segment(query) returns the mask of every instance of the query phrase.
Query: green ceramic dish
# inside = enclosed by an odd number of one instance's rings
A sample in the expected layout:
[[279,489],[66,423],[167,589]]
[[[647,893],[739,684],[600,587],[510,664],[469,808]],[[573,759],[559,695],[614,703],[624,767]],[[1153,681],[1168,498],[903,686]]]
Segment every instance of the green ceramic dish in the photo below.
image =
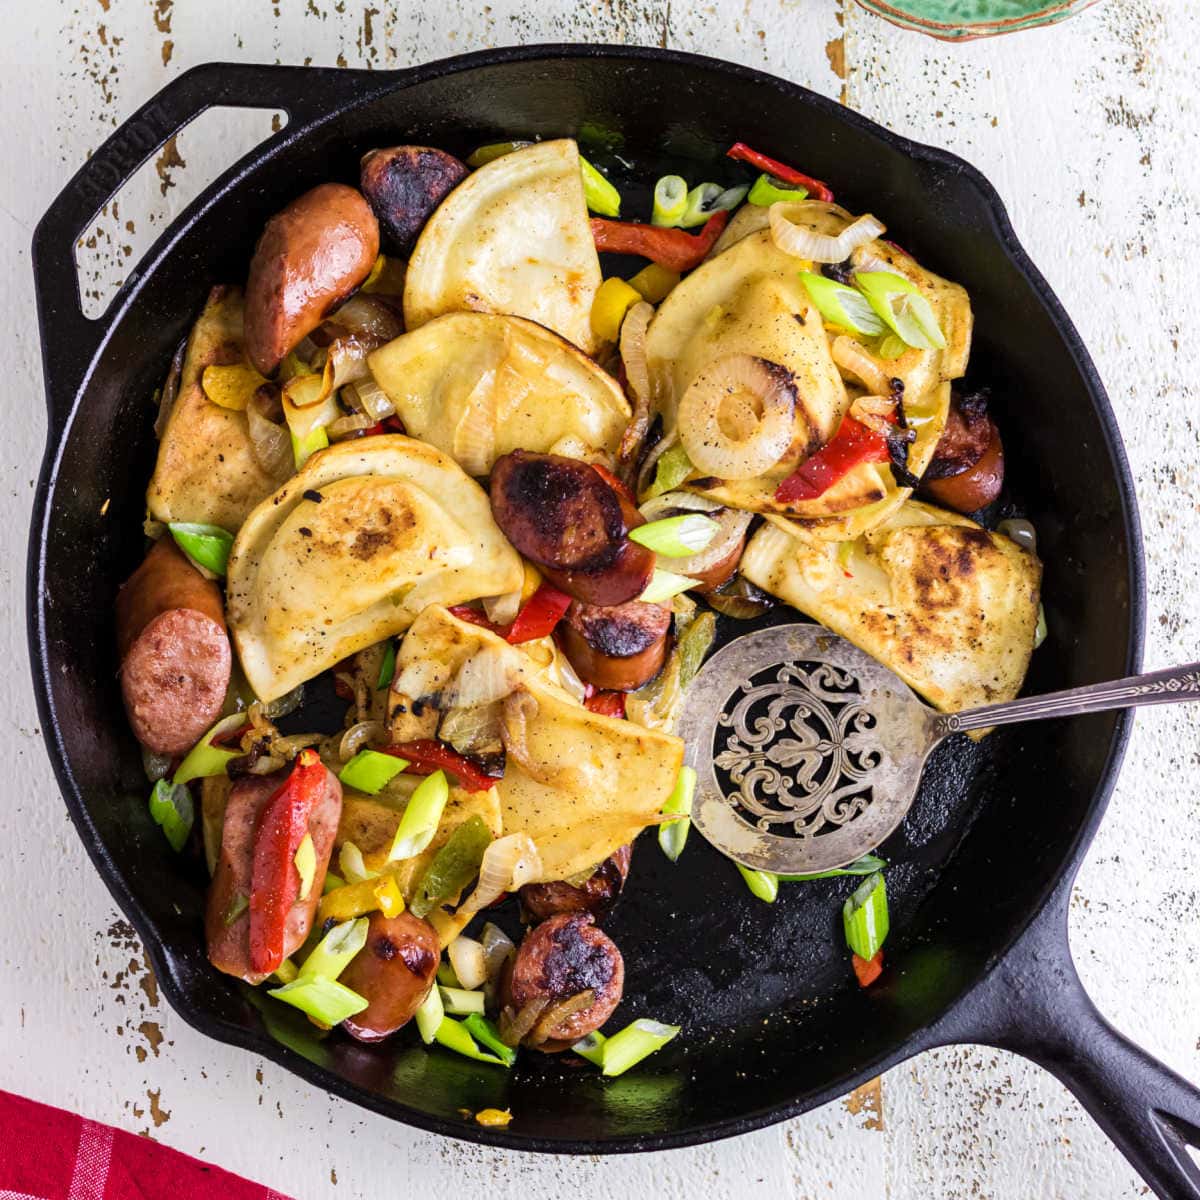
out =
[[967,40],[1053,24],[1083,10],[1097,0],[935,0],[858,0],[862,6],[901,27],[912,29],[946,40]]

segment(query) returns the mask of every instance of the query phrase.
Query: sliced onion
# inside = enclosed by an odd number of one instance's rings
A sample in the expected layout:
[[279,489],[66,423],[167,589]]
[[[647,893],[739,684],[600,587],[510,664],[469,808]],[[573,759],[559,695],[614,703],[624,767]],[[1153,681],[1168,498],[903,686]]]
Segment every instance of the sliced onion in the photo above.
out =
[[380,344],[391,340],[404,332],[403,323],[393,306],[378,296],[359,293],[342,305],[328,318],[329,322],[346,328],[353,334],[372,337]]
[[453,689],[453,706],[467,708],[488,704],[503,699],[510,694],[519,683],[519,672],[512,653],[505,647],[490,645],[482,648],[465,661],[459,671]]
[[487,961],[483,945],[475,939],[463,936],[459,936],[447,946],[447,957],[462,988],[468,990],[476,990],[487,981]]
[[499,974],[510,956],[515,953],[515,945],[505,932],[493,923],[489,922],[484,925],[481,934],[481,941],[484,951],[488,980],[494,980]]
[[259,396],[255,395],[247,406],[246,413],[250,440],[255,458],[264,472],[273,478],[279,478],[289,473],[294,463],[288,430],[272,421],[263,413]]
[[627,386],[633,400],[631,419],[623,434],[618,453],[618,463],[622,477],[627,481],[631,479],[651,423],[652,395],[646,352],[646,333],[655,309],[645,301],[639,301],[629,310],[620,327],[619,354],[624,367]]
[[1037,554],[1037,532],[1032,523],[1026,519],[1020,518],[1010,518],[1000,522],[997,526],[997,532],[1007,537],[1023,549],[1033,554]]
[[496,371],[488,370],[481,374],[466,399],[463,412],[454,431],[451,449],[452,456],[468,474],[479,477],[489,472],[496,456]]
[[863,395],[855,398],[851,404],[848,414],[852,419],[865,426],[886,439],[891,440],[904,431],[898,428],[896,421],[896,413],[897,405],[895,399],[889,396],[877,396]]
[[516,832],[497,839],[489,844],[482,859],[478,884],[472,893],[458,908],[459,915],[472,914],[493,903],[506,893],[515,892],[528,883],[535,882],[543,872],[540,854],[534,841],[527,833]]
[[464,755],[498,749],[501,745],[501,712],[500,701],[489,704],[450,708],[442,718],[438,732],[438,739],[450,745],[457,752]]
[[395,406],[386,393],[369,375],[347,385],[343,393],[344,397],[350,405],[371,418],[374,424],[395,413]]
[[540,1045],[550,1038],[555,1028],[576,1014],[592,1007],[596,998],[594,989],[589,988],[556,1002],[546,1008],[524,1040],[526,1045],[533,1047]]
[[379,345],[376,339],[351,336],[336,339],[327,349],[322,374],[322,399],[344,386],[369,378],[369,370],[367,366],[367,355]]
[[381,721],[360,721],[350,727],[343,735],[338,746],[338,758],[342,763],[346,763],[365,746],[385,744],[389,734]]
[[485,597],[481,600],[485,614],[490,622],[497,625],[509,625],[514,621],[519,611],[523,595],[523,590],[519,588],[499,596]]
[[360,412],[339,417],[327,426],[327,433],[331,441],[342,440],[377,424],[368,416]]
[[551,999],[544,993],[539,993],[522,1007],[518,1013],[510,1007],[506,1007],[500,1014],[499,1028],[501,1040],[508,1046],[518,1046],[534,1026]]
[[679,442],[678,427],[659,439],[647,454],[638,471],[637,492],[639,496],[649,489],[655,478],[658,459],[667,451]]
[[559,685],[581,704],[586,699],[588,692],[587,687],[583,682],[571,663],[561,652],[556,652],[555,664]]
[[348,841],[342,844],[338,859],[341,875],[350,883],[354,883],[377,877],[378,873],[367,868],[361,851],[354,842]]
[[157,754],[143,747],[142,752],[143,767],[147,780],[153,783],[163,779],[170,772],[173,760],[172,756]]
[[890,378],[877,359],[864,348],[862,344],[843,334],[833,340],[830,349],[834,363],[842,370],[851,373],[874,395],[886,395],[891,391]]
[[[727,480],[749,479],[763,474],[778,462],[791,445],[794,435],[794,415],[797,399],[794,377],[783,367],[746,353],[717,358],[695,377],[680,401],[678,416],[679,435],[689,458],[698,470]],[[749,402],[748,393],[757,403]]]
[[[846,260],[856,248],[879,237],[886,231],[886,227],[871,214],[861,216],[836,236],[820,233],[803,224],[806,216],[812,210],[807,202],[779,202],[770,206],[768,218],[774,244],[783,252],[796,257],[822,263],[840,263]],[[823,214],[828,211],[822,206],[820,210]]]

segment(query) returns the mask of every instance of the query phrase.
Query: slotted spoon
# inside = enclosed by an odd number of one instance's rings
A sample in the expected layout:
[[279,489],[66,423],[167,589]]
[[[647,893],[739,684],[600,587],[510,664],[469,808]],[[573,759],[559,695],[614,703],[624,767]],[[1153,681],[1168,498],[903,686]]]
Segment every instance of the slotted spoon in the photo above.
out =
[[790,624],[759,630],[739,637],[708,660],[688,689],[678,731],[687,744],[686,760],[698,773],[691,818],[703,836],[726,855],[748,867],[783,874],[816,873],[844,866],[878,847],[898,825],[913,803],[928,755],[948,735],[1030,720],[1079,715],[1135,706],[1200,700],[1200,663],[1054,693],[943,714],[922,703],[897,675],[845,640],[814,624]]

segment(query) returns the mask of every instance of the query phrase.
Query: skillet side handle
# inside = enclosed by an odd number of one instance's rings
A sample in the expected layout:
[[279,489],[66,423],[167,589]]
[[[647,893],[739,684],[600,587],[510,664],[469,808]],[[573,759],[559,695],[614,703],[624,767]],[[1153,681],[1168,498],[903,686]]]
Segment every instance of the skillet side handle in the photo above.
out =
[[1015,1052],[1045,1067],[1070,1089],[1158,1197],[1168,1200],[1200,1200],[1200,1169],[1187,1152],[1187,1146],[1200,1147],[1200,1090],[1125,1037],[1102,1016],[1083,988],[1069,953],[1066,916],[1072,880],[1066,881],[1013,948],[961,1006],[932,1028],[930,1045],[975,1041]]
[[74,256],[76,243],[103,206],[163,144],[211,106],[283,109],[290,118],[314,119],[331,104],[346,100],[363,86],[358,73],[326,69],[212,63],[198,66],[177,77],[132,115],[97,149],[46,210],[34,233],[32,251],[35,289],[43,348],[43,364],[52,441],[62,432],[95,354],[108,334],[108,316],[135,284],[140,270],[135,267],[103,316],[93,320],[83,313]]

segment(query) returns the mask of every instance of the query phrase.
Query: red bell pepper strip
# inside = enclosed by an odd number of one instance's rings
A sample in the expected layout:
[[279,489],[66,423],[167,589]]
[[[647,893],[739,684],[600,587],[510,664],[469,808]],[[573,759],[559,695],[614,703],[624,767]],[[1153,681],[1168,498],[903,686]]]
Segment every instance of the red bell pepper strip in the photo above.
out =
[[600,691],[584,699],[584,705],[587,710],[594,713],[611,717],[624,718],[626,698],[625,693],[612,691]]
[[803,463],[779,485],[775,492],[775,499],[783,503],[817,498],[855,467],[865,462],[888,462],[889,458],[887,442],[881,435],[851,418],[846,416],[833,439]]
[[521,608],[506,635],[506,640],[511,644],[515,645],[549,636],[572,603],[572,597],[544,582]]
[[604,480],[614,490],[633,507],[637,508],[637,502],[632,492],[626,484],[601,463],[591,463],[592,467]]
[[834,198],[833,192],[825,183],[752,149],[744,143],[738,141],[727,152],[727,156],[735,160],[745,162],[788,184],[797,185],[806,189],[810,198],[827,202],[831,202]]
[[294,859],[301,842],[309,830],[309,820],[323,794],[326,784],[326,771],[315,751],[306,748],[298,757],[291,773],[264,805],[255,836],[249,910],[250,962],[255,973],[269,974],[278,968],[284,958],[286,918],[299,894],[300,880]]
[[454,775],[462,789],[469,792],[485,791],[494,786],[497,780],[486,774],[465,757],[446,745],[434,739],[421,739],[387,746],[382,752],[408,760],[408,771],[415,774],[431,774],[440,768]]
[[729,212],[722,210],[710,216],[698,235],[694,235],[683,229],[659,227],[647,224],[615,221],[602,218],[591,218],[591,227],[597,251],[643,256],[668,269],[681,273],[691,270],[700,263],[712,248],[729,220]]
[[881,948],[871,960],[865,960],[856,954],[852,954],[852,965],[860,987],[864,988],[868,987],[878,979],[883,969],[883,952]]
[[492,622],[483,611],[466,604],[452,606],[447,610],[455,617],[463,621],[486,629],[501,636],[505,636],[507,632],[507,627]]

